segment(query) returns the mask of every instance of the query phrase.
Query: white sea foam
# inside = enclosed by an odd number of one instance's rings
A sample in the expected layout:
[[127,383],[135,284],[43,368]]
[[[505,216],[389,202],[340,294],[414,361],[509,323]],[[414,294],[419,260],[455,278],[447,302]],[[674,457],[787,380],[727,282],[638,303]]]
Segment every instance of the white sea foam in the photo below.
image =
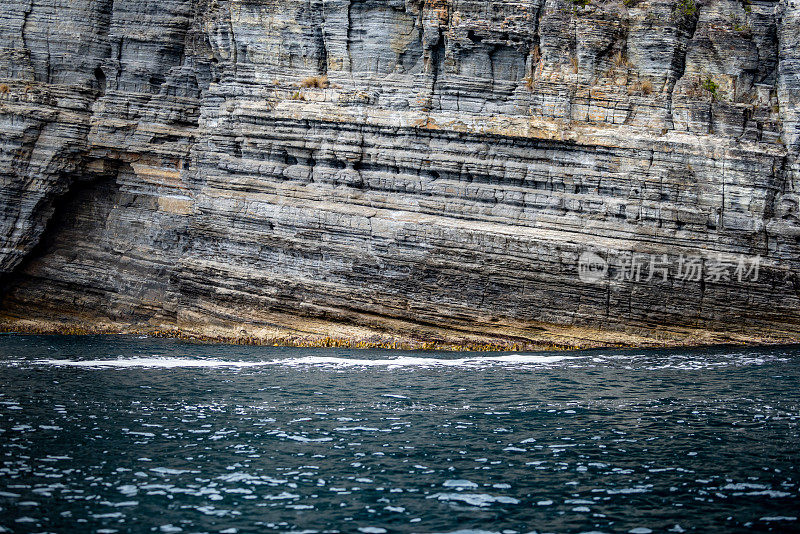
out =
[[293,434],[289,434],[282,432],[269,432],[277,437],[281,437],[300,442],[324,442],[331,441],[334,439],[329,437],[315,438],[310,438],[306,436]]
[[[391,358],[370,359],[340,356],[320,356],[285,357],[261,361],[227,360],[211,358],[169,357],[155,354],[150,357],[81,360],[69,359],[45,359],[28,362],[21,360],[5,360],[0,365],[30,364],[95,368],[227,368],[236,369],[269,366],[316,366],[342,368],[353,367],[378,367],[391,368],[414,367],[429,368],[440,367],[483,368],[489,366],[533,366],[563,363],[592,367],[609,364],[618,368],[623,361],[634,363],[633,369],[638,366],[642,369],[658,371],[671,369],[691,371],[730,367],[755,366],[790,361],[786,355],[765,355],[749,353],[740,353],[705,355],[688,352],[662,356],[654,354],[595,355],[569,354],[520,354],[516,353],[493,356],[466,356],[458,358],[443,358],[405,355]],[[404,398],[400,395],[383,395],[387,397]]]
[[501,356],[471,357],[449,359],[425,357],[404,356],[385,359],[367,359],[321,356],[309,356],[261,361],[247,361],[162,357],[132,358],[101,360],[78,360],[58,359],[36,360],[33,364],[42,365],[100,368],[247,368],[267,366],[324,366],[347,367],[479,367],[490,365],[539,365],[556,363],[570,359],[579,359],[579,357],[556,355],[534,355],[510,354]]
[[481,507],[485,507],[490,506],[495,503],[506,504],[519,504],[520,501],[514,498],[505,496],[495,496],[487,494],[450,493],[437,493],[426,498],[435,498],[441,501],[459,501],[472,506]]
[[443,483],[443,487],[458,488],[467,488],[471,489],[478,488],[478,484],[477,484],[468,480],[457,479],[459,480],[448,480]]
[[142,367],[158,368],[207,367],[252,367],[264,364],[257,362],[243,362],[206,359],[172,358],[154,357],[152,358],[135,358],[108,360],[39,360],[32,362],[39,365],[69,366],[74,367],[110,367],[119,368]]
[[175,469],[163,467],[157,467],[155,468],[151,468],[150,471],[155,472],[159,474],[170,475],[176,475],[186,473],[193,472],[197,473],[199,471],[192,471],[180,469]]

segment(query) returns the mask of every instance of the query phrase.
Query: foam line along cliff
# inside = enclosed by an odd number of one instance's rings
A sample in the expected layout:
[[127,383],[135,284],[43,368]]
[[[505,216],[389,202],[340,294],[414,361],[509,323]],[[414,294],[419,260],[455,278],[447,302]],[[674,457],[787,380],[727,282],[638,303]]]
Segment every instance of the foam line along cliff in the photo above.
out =
[[[197,336],[297,343],[394,343],[589,346],[797,340],[800,335],[800,131],[800,8],[795,0],[487,1],[445,0],[5,0],[0,7],[0,262],[5,330],[62,331],[172,331]],[[610,266],[597,281],[579,278],[579,258],[589,252]]]

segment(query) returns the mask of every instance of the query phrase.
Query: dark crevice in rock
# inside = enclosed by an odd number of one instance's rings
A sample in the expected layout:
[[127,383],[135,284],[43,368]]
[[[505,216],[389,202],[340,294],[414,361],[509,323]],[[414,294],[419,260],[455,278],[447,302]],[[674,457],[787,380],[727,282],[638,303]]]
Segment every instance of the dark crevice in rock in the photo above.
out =
[[233,1],[228,2],[229,10],[228,20],[229,28],[229,34],[231,45],[233,75],[235,80],[238,76],[239,60],[238,45],[233,23]]
[[325,41],[325,36],[321,26],[316,28],[315,33],[317,43],[317,49],[319,52],[318,68],[317,69],[321,75],[327,75],[328,69],[328,52]]
[[353,16],[352,11],[355,0],[349,0],[347,4],[346,27],[345,36],[346,34],[346,44],[345,44],[347,59],[347,65],[351,75],[353,72],[353,61],[351,49],[351,45],[353,41]]
[[[674,124],[673,107],[676,87],[685,74],[687,58],[690,48],[698,27],[700,7],[696,7],[696,12],[681,19],[681,23],[678,28],[685,36],[680,41],[681,44],[673,57],[672,70],[667,81],[666,92],[668,96],[666,104],[666,116],[668,120],[666,127],[669,130],[674,129]],[[709,119],[709,129],[710,124],[713,120]],[[708,116],[711,117],[711,110]],[[683,26],[687,26],[684,30]]]
[[62,180],[65,184],[63,193],[56,193],[52,196],[41,199],[40,206],[36,211],[41,214],[44,220],[43,227],[35,243],[30,249],[26,255],[4,279],[0,280],[0,291],[4,297],[13,288],[17,286],[24,277],[20,273],[25,271],[32,264],[44,256],[54,245],[56,237],[65,225],[67,215],[85,193],[103,183],[113,179],[113,175],[90,177],[76,180],[74,176],[64,176]]
[[29,40],[28,36],[29,32],[29,21],[33,6],[34,0],[29,0],[28,6],[23,13],[20,38],[21,38],[23,49],[27,57],[28,65],[32,79],[35,80],[35,71],[33,67],[31,49],[28,42]]
[[35,4],[35,0],[30,0],[29,6],[24,14],[22,29],[22,40],[29,59],[32,76],[35,81],[46,83],[50,83],[51,79],[50,76],[49,47],[46,53],[44,59],[39,51],[35,50],[31,33],[31,16]]
[[437,89],[437,84],[444,68],[443,63],[446,47],[445,39],[440,29],[438,39],[433,47],[429,51],[429,58],[426,70],[429,75],[430,80],[428,83],[430,88],[427,107],[429,111],[441,107],[441,104],[435,105]]
[[[124,188],[135,175],[130,165],[124,162],[107,160],[102,162],[104,169],[100,174],[75,176],[70,191],[53,201],[51,209],[53,213],[39,242],[11,276],[0,307],[12,315],[34,303],[39,303],[56,315],[77,316],[91,313],[111,320],[144,321],[156,315],[165,316],[171,313],[167,310],[170,274],[174,267],[167,258],[161,258],[141,242],[144,234],[153,232],[149,229],[160,221],[144,221],[137,216],[143,210],[153,210],[153,198]],[[139,300],[145,306],[132,307],[126,304],[127,299]],[[169,238],[169,228],[158,231]]]
[[104,95],[107,89],[107,81],[106,76],[101,67],[97,67],[94,72],[97,88],[101,97]]

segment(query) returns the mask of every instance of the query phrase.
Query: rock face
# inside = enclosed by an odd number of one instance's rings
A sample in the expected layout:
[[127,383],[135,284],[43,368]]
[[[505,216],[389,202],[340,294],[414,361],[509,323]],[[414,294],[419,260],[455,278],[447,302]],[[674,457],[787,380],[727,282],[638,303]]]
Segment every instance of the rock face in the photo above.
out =
[[309,336],[512,343],[538,341],[573,344],[800,339],[800,8],[795,0],[488,0],[5,0],[0,7],[0,282],[3,286],[2,312],[7,328],[41,325],[221,332],[262,337]]

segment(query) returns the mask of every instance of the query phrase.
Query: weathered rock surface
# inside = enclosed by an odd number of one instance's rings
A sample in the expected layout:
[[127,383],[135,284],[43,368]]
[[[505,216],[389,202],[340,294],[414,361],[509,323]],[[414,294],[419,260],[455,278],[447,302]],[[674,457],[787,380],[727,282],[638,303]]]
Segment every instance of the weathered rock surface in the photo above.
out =
[[[0,263],[5,327],[172,329],[210,334],[437,340],[453,342],[663,343],[800,338],[800,8],[795,0],[543,0],[507,1],[436,0],[6,0],[0,7]],[[589,251],[610,267],[598,280],[579,278],[579,258]]]

